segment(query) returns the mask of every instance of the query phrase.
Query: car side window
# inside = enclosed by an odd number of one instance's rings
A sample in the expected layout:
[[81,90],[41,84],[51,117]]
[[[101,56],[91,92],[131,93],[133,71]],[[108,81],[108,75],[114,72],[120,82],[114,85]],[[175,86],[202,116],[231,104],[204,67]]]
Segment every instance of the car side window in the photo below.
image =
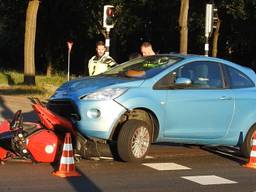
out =
[[255,86],[252,80],[244,74],[241,72],[231,67],[226,67],[228,74],[230,82],[230,88],[234,88],[232,89],[239,88],[244,88],[253,87]]
[[188,63],[182,66],[175,70],[176,75],[176,79],[180,77],[187,78],[191,80],[192,84],[187,88],[198,89],[211,89],[222,88],[223,86],[220,64],[215,62],[203,61],[198,61],[194,62]]

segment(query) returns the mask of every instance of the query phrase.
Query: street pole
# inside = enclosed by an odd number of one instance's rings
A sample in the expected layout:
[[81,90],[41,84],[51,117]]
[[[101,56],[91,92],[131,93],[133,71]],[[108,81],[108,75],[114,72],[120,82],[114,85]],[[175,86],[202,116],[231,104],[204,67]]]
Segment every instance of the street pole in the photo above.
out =
[[205,44],[204,48],[205,52],[205,56],[208,56],[209,52],[209,38],[212,32],[213,28],[213,4],[206,4],[206,8],[205,25]]
[[67,76],[68,82],[70,79],[70,57],[71,51],[73,44],[73,42],[72,41],[68,41],[67,43],[68,49],[68,69]]
[[108,26],[106,29],[106,37],[105,42],[106,52],[105,52],[107,56],[109,56],[110,48],[110,34],[109,36],[110,32],[110,28]]
[[205,47],[204,45],[205,52],[204,56],[208,56],[209,52],[209,36],[205,36]]
[[68,69],[67,78],[69,82],[70,79],[70,50],[68,50]]

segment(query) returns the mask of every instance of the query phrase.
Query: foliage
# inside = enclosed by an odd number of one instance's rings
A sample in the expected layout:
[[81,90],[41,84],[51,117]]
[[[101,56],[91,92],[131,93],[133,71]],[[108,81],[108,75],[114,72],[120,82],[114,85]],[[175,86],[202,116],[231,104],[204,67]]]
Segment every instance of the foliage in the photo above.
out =
[[10,68],[23,69],[23,63],[20,62],[23,60],[23,49],[25,18],[26,7],[27,5],[26,1],[14,0],[5,0],[0,2],[0,62],[0,66],[6,68]]

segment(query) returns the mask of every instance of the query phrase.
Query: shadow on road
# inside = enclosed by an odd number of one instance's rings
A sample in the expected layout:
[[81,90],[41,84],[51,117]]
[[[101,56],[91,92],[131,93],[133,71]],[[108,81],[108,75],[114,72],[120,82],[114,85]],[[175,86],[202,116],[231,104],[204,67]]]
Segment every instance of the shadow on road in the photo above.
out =
[[[4,99],[0,95],[0,117],[2,117],[4,119],[12,119],[16,111],[12,111],[6,104]],[[31,112],[22,113],[24,120],[25,121],[37,121],[38,119],[34,111],[29,111]],[[22,110],[21,108],[20,110]]]
[[45,90],[40,90],[36,88],[24,87],[19,87],[16,86],[12,87],[1,87],[0,90],[0,94],[3,95],[41,95],[45,93]]
[[[74,188],[74,190],[78,192],[83,191],[96,191],[94,192],[103,191],[99,188],[98,188],[96,184],[92,181],[76,166],[76,172],[77,172],[81,175],[79,176],[71,177],[61,178],[64,179]],[[55,162],[56,163],[51,163],[51,165],[54,171],[57,171],[59,168],[59,163]],[[75,163],[76,165],[76,161],[75,159]],[[54,176],[57,177],[59,176]]]
[[196,145],[190,144],[192,145],[186,144],[170,143],[162,142],[160,143],[156,143],[153,145],[158,146],[164,146],[177,147],[181,147],[189,149],[192,149],[197,148],[204,151],[220,156],[233,161],[241,165],[243,165],[247,163],[247,158],[243,157],[240,152],[239,148],[234,147],[222,146],[215,146],[217,147],[210,146]]
[[14,115],[13,111],[6,106],[5,103],[4,99],[0,96],[0,113],[1,111],[0,118],[1,116],[5,119],[9,119]]
[[239,163],[237,164],[243,165],[247,163],[247,159],[246,158],[241,156],[239,149],[232,147],[227,147],[223,146],[217,147],[208,147],[204,146],[200,148],[206,151],[217,155],[233,161]]
[[95,184],[95,183],[90,180],[81,170],[77,168],[78,169],[76,169],[79,174],[81,174],[81,176],[77,177],[70,177],[66,178],[66,179],[75,190],[75,191],[79,192],[80,191],[93,191],[98,192],[96,191],[101,191]]

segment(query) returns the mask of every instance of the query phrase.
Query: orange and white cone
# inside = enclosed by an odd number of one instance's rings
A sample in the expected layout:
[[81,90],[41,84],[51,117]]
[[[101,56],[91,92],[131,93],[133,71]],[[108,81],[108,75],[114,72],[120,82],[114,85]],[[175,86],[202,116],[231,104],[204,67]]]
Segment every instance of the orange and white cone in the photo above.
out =
[[253,136],[253,140],[252,149],[250,153],[250,157],[249,161],[245,166],[245,167],[250,168],[255,168],[256,170],[256,131],[255,131]]
[[79,173],[75,171],[75,166],[74,159],[73,150],[70,133],[66,133],[65,138],[64,144],[63,147],[62,155],[60,161],[59,170],[52,173],[53,175],[61,177],[67,177],[76,176],[80,176],[80,174]]

